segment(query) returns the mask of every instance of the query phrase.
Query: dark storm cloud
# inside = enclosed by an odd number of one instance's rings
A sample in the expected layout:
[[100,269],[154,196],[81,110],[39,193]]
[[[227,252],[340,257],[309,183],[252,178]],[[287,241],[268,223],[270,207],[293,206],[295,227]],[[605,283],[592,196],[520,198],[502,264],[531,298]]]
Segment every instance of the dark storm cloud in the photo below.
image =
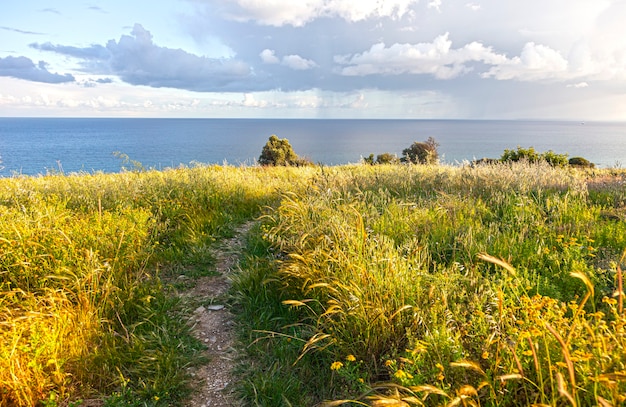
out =
[[44,61],[40,61],[37,65],[30,59],[22,56],[16,57],[9,56],[5,58],[0,58],[0,76],[10,77],[37,82],[58,84],[59,83],[73,82],[76,80],[72,75],[68,74],[63,75],[49,72]]

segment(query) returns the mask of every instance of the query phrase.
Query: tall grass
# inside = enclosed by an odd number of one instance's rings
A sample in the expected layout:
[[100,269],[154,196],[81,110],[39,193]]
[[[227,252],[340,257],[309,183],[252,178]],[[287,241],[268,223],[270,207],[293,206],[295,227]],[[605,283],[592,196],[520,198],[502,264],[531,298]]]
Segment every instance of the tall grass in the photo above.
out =
[[195,363],[202,345],[193,339],[185,322],[185,306],[160,279],[164,276],[211,271],[213,261],[207,249],[217,238],[229,235],[237,224],[258,215],[261,208],[276,201],[276,191],[287,185],[294,188],[308,180],[301,171],[297,176],[289,169],[281,170],[211,166],[199,166],[165,171],[125,172],[118,174],[89,174],[7,178],[0,180],[0,405],[30,406],[43,403],[50,406],[88,398],[105,399],[108,405],[177,405],[186,394],[187,367]]
[[237,224],[261,216],[250,234],[241,272],[234,279],[233,300],[241,327],[242,353],[240,394],[246,405],[312,405],[328,399],[330,404],[413,405],[619,405],[624,403],[626,371],[622,273],[626,243],[624,173],[614,170],[585,172],[522,163],[476,167],[416,166],[360,166],[285,168],[245,168],[205,166],[167,170],[0,179],[0,405],[65,405],[88,399],[102,399],[106,405],[179,405],[187,392],[187,368],[197,362],[202,345],[192,338],[185,320],[190,309],[166,282],[182,274],[194,276],[213,272],[213,260],[208,249],[217,239],[231,235]]
[[[618,289],[620,255],[626,246],[626,222],[601,215],[605,211],[622,209],[597,203],[598,192],[588,190],[586,173],[524,163],[468,168],[413,166],[358,166],[324,169],[307,192],[283,194],[281,206],[268,212],[259,231],[270,262],[243,277],[239,287],[246,290],[244,304],[253,298],[261,308],[266,301],[275,314],[255,319],[258,344],[276,360],[298,347],[300,356],[286,363],[304,364],[303,371],[319,371],[315,378],[305,377],[296,386],[317,389],[308,393],[322,399],[355,399],[375,405],[386,402],[396,405],[524,405],[528,404],[621,405],[626,391],[626,361],[623,312],[613,295]],[[256,401],[262,385],[252,386]],[[283,400],[257,405],[285,405]],[[257,290],[250,282],[253,275],[258,279]],[[285,309],[277,309],[276,301],[281,301]],[[294,374],[294,368],[280,365]]]

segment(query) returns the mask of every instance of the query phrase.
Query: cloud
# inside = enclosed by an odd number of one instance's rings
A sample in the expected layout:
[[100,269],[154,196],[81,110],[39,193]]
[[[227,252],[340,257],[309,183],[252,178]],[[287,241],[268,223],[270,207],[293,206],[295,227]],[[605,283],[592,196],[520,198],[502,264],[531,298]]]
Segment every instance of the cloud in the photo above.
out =
[[449,39],[449,32],[435,38],[432,43],[404,44],[397,43],[389,47],[382,43],[375,44],[369,50],[359,54],[339,56],[335,57],[335,62],[345,66],[340,69],[340,74],[346,76],[385,75],[420,74],[429,74],[438,79],[451,79],[468,72],[473,69],[467,62],[482,62],[488,64],[495,64],[505,62],[506,57],[477,42],[472,42],[459,49],[451,49],[452,43]]
[[21,34],[32,35],[45,35],[44,33],[29,31],[19,29],[11,27],[4,26],[0,26],[0,29],[7,31],[9,31]]
[[442,0],[432,0],[428,3],[427,7],[436,9],[438,12],[442,12],[441,11]]
[[96,79],[90,78],[80,83],[83,87],[87,88],[91,88],[95,87],[99,84],[110,84],[114,82],[113,79],[109,78],[100,78]]
[[570,88],[586,88],[589,86],[587,82],[578,82],[580,83],[572,84],[568,84],[567,87]]
[[75,78],[71,74],[61,75],[56,73],[52,73],[47,70],[46,64],[43,60],[36,64],[30,59],[22,56],[16,57],[9,56],[5,58],[0,58],[0,76],[4,76],[44,83],[59,83],[74,82]]
[[263,63],[272,65],[277,64],[281,64],[290,68],[290,69],[303,71],[304,70],[308,70],[314,68],[318,66],[314,61],[306,59],[298,55],[288,55],[283,57],[282,60],[277,57],[275,50],[265,49],[260,54]]
[[289,25],[301,27],[314,20],[323,17],[338,17],[350,22],[355,22],[373,18],[381,18],[386,17],[394,19],[401,18],[410,12],[410,7],[420,0],[389,0],[385,1],[371,0],[363,0],[356,2],[352,0],[305,0],[301,1],[283,0],[268,1],[264,0],[227,0],[225,1],[213,1],[222,11],[223,16],[228,19],[241,22],[254,21],[262,25],[278,26]]
[[499,80],[509,80],[514,79],[524,81],[533,81],[551,79],[563,79],[567,77],[568,67],[568,62],[559,52],[544,45],[528,42],[524,47],[519,57],[515,57],[502,62],[482,75],[483,79],[492,77]]
[[166,87],[198,91],[224,91],[241,90],[241,86],[254,89],[257,85],[254,74],[250,66],[244,62],[233,59],[217,59],[194,55],[183,50],[157,46],[153,41],[151,33],[136,23],[130,35],[123,35],[119,41],[111,40],[104,46],[98,45],[82,48],[49,44],[31,44],[31,47],[42,50],[51,51],[83,60],[83,68],[90,73],[116,75],[123,81],[133,85],[143,85],[157,88]]
[[95,60],[108,58],[109,52],[106,47],[99,45],[92,45],[89,47],[80,48],[71,46],[55,45],[49,42],[41,44],[33,43],[28,46],[32,48],[43,51],[49,51],[81,59]]
[[90,6],[86,9],[93,11],[104,14],[108,14],[105,10],[98,6]]
[[283,65],[295,70],[308,70],[313,68],[317,66],[316,62],[303,58],[298,55],[288,55],[284,57],[282,61]]
[[280,59],[275,55],[275,50],[265,49],[260,53],[261,60],[262,58],[263,63],[268,64],[278,64],[280,63]]

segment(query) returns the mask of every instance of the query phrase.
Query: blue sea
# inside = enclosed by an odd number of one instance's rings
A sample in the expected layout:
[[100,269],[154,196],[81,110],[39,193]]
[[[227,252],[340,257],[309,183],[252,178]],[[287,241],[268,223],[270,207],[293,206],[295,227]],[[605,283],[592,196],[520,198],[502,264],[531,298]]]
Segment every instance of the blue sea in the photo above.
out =
[[45,174],[51,172],[119,172],[125,164],[113,152],[119,152],[149,168],[162,169],[197,163],[238,165],[254,165],[267,139],[273,134],[289,140],[297,154],[324,165],[335,165],[358,162],[369,154],[394,153],[399,156],[412,142],[434,137],[440,144],[439,151],[443,162],[452,165],[484,157],[499,158],[505,149],[533,147],[540,152],[551,150],[558,153],[584,157],[600,167],[620,167],[626,163],[626,123],[592,122],[533,121],[431,120],[333,120],[311,119],[140,119],[46,118],[0,118],[0,176]]

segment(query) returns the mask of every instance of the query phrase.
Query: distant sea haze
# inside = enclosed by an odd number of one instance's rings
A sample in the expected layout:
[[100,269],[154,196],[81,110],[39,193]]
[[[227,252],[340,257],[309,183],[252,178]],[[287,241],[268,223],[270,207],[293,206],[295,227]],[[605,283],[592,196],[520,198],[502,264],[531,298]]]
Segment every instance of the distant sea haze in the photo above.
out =
[[444,163],[455,164],[480,158],[499,158],[505,149],[534,147],[539,152],[551,150],[557,153],[584,157],[602,168],[626,166],[626,123],[604,122],[440,120],[335,120],[313,119],[79,119],[57,118],[0,118],[0,176],[45,174],[49,172],[119,172],[124,164],[113,152],[119,152],[149,168],[163,169],[196,163],[242,165],[254,165],[267,139],[273,134],[289,140],[297,154],[324,165],[336,165],[359,162],[371,153],[375,155],[387,152],[401,156],[402,150],[414,142],[433,137],[440,143],[439,152]]

